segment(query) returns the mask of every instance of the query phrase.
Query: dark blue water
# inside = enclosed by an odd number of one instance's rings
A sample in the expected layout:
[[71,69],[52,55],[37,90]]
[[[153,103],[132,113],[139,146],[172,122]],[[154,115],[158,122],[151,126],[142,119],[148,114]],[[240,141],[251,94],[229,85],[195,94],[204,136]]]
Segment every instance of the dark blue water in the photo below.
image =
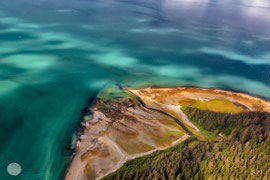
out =
[[[92,96],[103,87],[118,84],[131,86],[148,85],[186,85],[223,88],[247,92],[270,99],[270,0],[144,0],[4,0],[0,0],[0,7],[0,176],[0,180],[19,179],[61,179],[70,159],[68,148],[79,123],[82,110]],[[10,176],[7,172],[7,167],[11,162],[16,162],[22,166],[22,172],[17,176]]]

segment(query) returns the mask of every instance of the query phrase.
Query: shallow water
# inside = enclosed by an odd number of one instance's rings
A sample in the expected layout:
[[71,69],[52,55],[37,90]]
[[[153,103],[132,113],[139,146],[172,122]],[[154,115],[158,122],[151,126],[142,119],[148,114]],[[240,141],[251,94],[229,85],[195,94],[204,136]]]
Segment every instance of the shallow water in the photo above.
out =
[[[79,123],[83,107],[88,103],[88,99],[105,86],[116,84],[132,86],[142,85],[186,85],[223,88],[247,92],[270,99],[270,0],[158,0],[154,1],[124,0],[0,0],[0,162],[0,179],[6,180],[13,179],[61,179],[70,158],[68,148]],[[7,172],[7,166],[13,162],[19,163],[23,171],[17,176],[10,176]]]

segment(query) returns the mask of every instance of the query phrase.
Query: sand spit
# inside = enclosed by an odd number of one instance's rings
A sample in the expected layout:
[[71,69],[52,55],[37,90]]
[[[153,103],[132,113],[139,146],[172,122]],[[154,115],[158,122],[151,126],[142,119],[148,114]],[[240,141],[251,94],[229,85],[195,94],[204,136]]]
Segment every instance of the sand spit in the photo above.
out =
[[143,102],[149,107],[153,107],[162,110],[171,111],[175,113],[180,109],[176,106],[180,106],[179,101],[187,98],[200,100],[203,101],[208,101],[214,99],[224,99],[232,102],[238,106],[240,106],[247,110],[254,111],[265,111],[270,112],[270,103],[264,100],[247,94],[217,89],[196,88],[194,87],[185,87],[163,88],[156,88],[148,87],[150,88],[136,89],[127,89],[131,92],[140,97]]
[[[163,88],[156,88],[148,87],[150,88],[138,89],[128,89],[128,91],[132,92],[141,98],[145,103],[154,104],[158,102],[169,105],[178,105],[179,100],[186,98],[190,98],[202,100],[219,99],[224,99],[228,100],[245,107],[252,111],[265,111],[270,112],[270,103],[267,101],[251,95],[238,92],[235,92],[218,89],[197,88],[195,87],[185,87]],[[146,101],[150,99],[152,101]]]

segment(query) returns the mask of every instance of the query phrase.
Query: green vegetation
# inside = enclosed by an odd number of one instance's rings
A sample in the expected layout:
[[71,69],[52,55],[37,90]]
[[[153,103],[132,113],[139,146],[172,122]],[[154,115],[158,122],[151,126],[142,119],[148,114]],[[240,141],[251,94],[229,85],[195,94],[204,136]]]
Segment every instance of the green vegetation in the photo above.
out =
[[114,101],[122,101],[123,98],[125,98],[132,101],[134,104],[138,104],[140,103],[138,98],[137,96],[133,94],[128,91],[126,91],[122,90],[117,87],[113,87],[109,88],[106,88],[104,89],[99,93],[97,97],[101,100],[100,108],[112,108],[112,106],[108,102],[113,100]]
[[200,124],[194,121],[191,121],[199,130],[200,135],[199,136],[197,135],[198,133],[195,134],[199,140],[208,141],[206,140],[211,141],[216,141],[221,139],[222,138],[218,135],[218,131],[214,131],[214,132],[207,130],[206,130],[203,128],[202,127]]
[[124,164],[121,168],[105,177],[103,179],[107,180],[112,179],[132,179],[136,180],[143,179],[202,179],[270,179],[270,114],[265,112],[244,112],[232,114],[230,113],[220,113],[202,110],[191,107],[187,107],[184,111],[191,120],[205,130],[213,132],[214,134],[221,133],[227,136],[218,141],[198,141],[195,137],[191,137],[183,143],[163,151],[158,151],[146,156],[141,157],[131,160]]
[[195,99],[187,98],[188,99],[183,99],[179,101],[179,104],[183,106],[183,110],[184,109],[188,106],[190,106],[203,110],[208,110],[216,112],[236,113],[244,111],[245,110],[241,107],[237,106],[230,101],[222,99],[214,99],[207,101],[203,101]]
[[[253,119],[257,121],[263,117],[258,117],[259,112],[245,112],[232,114],[228,113],[218,113],[210,111],[197,109],[198,108],[188,107],[183,111],[186,114],[191,122],[199,126],[203,129],[207,131],[213,132],[217,134],[217,133],[221,133],[224,135],[229,135],[232,130],[232,129],[236,128],[241,129],[243,125],[244,124],[248,123],[250,119]],[[239,121],[241,118],[244,122]]]
[[[206,141],[207,140],[216,139],[214,138],[217,136],[213,135],[214,137],[211,137],[210,132],[207,132],[198,125],[199,124],[193,123],[199,130],[198,132],[195,128],[194,128],[189,125],[185,124],[184,126],[195,136],[196,136],[198,140]],[[207,139],[208,138],[210,139]]]

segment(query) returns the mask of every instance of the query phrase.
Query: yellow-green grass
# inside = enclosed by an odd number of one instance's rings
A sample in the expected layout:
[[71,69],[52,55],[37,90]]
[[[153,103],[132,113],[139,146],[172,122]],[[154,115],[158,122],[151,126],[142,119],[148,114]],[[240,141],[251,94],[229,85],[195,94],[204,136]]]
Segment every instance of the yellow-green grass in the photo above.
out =
[[212,141],[210,140],[214,141],[219,140],[221,137],[216,134],[218,133],[213,133],[205,130],[203,129],[197,124],[193,122],[191,123],[195,126],[200,130],[198,131],[192,127],[186,124],[184,124],[187,129],[195,136],[196,136],[198,140],[205,141]]
[[117,140],[116,142],[126,153],[131,155],[136,154],[147,152],[154,149],[154,147],[152,146],[139,141],[136,139],[120,139],[122,140]]
[[221,137],[216,133],[218,132],[212,132],[205,130],[198,124],[194,122],[191,122],[199,129],[199,133],[204,137],[203,139],[199,138],[197,139],[211,141],[216,141],[221,139]]
[[236,113],[244,111],[245,110],[241,107],[237,106],[230,101],[229,100],[221,99],[214,99],[207,101],[203,101],[195,99],[187,98],[179,101],[179,104],[185,107],[186,106],[192,106],[199,109],[204,110],[208,110],[216,112],[223,112],[232,113]]
[[185,127],[194,135],[198,138],[198,140],[206,141],[208,139],[206,138],[205,137],[203,134],[201,134],[200,130],[198,131],[192,127],[188,125],[185,124]]
[[159,120],[160,123],[166,126],[171,128],[175,128],[181,131],[184,131],[182,127],[177,123],[173,120],[167,120],[163,119],[165,120]]
[[162,135],[157,136],[153,136],[151,137],[155,142],[156,145],[160,147],[168,146],[172,144],[172,142],[173,142],[182,137],[185,134],[181,131],[175,131],[166,129]]

